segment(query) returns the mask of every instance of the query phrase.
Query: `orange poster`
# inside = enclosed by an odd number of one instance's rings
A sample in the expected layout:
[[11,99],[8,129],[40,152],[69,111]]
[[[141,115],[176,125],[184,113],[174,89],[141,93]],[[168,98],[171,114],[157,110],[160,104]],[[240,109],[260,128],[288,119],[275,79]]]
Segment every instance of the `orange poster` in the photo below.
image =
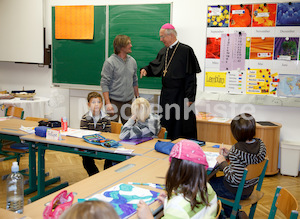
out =
[[258,37],[252,37],[251,40],[250,55],[250,59],[273,60],[273,54],[274,46],[273,48],[274,42],[274,37],[268,37],[264,38]]
[[87,39],[92,40],[94,33],[94,6],[55,6],[55,39]]

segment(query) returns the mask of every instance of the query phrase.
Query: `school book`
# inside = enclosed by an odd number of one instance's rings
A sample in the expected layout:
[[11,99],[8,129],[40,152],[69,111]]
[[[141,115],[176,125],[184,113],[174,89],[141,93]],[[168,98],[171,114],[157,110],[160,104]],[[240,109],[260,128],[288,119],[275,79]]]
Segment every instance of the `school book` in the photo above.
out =
[[135,145],[148,141],[153,139],[153,137],[145,137],[143,138],[139,138],[129,139],[118,141],[121,143],[129,144],[134,145]]
[[97,194],[91,197],[84,200],[78,200],[78,202],[89,200],[101,200],[110,203],[114,208],[121,219],[126,219],[136,213],[137,209],[137,205],[141,199],[146,202],[145,203],[149,205],[155,201],[160,193],[151,190],[138,187],[133,185],[127,184],[122,183],[112,187],[100,194]]

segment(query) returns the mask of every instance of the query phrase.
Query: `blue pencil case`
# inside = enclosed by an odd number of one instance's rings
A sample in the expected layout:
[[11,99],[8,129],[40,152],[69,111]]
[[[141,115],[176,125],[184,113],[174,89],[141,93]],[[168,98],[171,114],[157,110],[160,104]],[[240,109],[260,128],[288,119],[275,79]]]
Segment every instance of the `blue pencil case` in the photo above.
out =
[[86,135],[82,137],[86,142],[93,144],[98,145],[109,148],[114,148],[120,146],[121,144],[117,141],[111,139],[107,139],[99,134],[95,134],[91,135]]
[[162,153],[167,154],[169,155],[172,149],[175,144],[170,142],[157,141],[157,143],[155,145],[155,150]]
[[47,129],[49,129],[49,127],[43,126],[38,126],[36,127],[35,128],[35,135],[42,137],[46,137]]

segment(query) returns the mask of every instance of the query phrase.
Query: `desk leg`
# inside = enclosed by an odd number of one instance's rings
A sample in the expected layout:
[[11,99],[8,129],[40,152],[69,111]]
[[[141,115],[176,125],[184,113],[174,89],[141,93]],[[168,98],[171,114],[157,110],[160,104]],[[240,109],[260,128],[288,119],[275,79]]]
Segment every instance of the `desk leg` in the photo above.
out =
[[67,182],[66,182],[59,185],[55,187],[48,190],[45,189],[46,187],[47,186],[55,183],[59,181],[60,181],[60,177],[56,177],[49,180],[45,181],[45,151],[47,148],[48,147],[43,144],[38,144],[38,183],[37,188],[38,194],[30,199],[29,198],[29,202],[32,202],[37,200],[52,193],[61,189],[69,185],[68,184]]
[[36,156],[35,151],[36,153],[35,144],[32,142],[27,142],[29,145],[29,188],[24,191],[24,195],[27,195],[33,192],[37,191],[37,187],[36,182],[37,178],[36,173]]

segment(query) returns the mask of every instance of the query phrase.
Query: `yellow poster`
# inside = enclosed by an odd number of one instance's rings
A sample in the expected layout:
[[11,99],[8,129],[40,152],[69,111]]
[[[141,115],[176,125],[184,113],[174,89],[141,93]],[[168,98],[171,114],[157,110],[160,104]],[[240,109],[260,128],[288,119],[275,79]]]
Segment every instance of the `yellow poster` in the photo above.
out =
[[246,89],[246,93],[249,94],[255,94],[260,95],[258,94],[266,95],[270,94],[270,84],[272,80],[271,72],[270,69],[249,69],[247,70]]
[[94,33],[94,6],[55,6],[55,39],[87,39],[92,40]]
[[206,72],[205,75],[205,86],[208,87],[216,87],[225,88],[226,86],[226,72]]

